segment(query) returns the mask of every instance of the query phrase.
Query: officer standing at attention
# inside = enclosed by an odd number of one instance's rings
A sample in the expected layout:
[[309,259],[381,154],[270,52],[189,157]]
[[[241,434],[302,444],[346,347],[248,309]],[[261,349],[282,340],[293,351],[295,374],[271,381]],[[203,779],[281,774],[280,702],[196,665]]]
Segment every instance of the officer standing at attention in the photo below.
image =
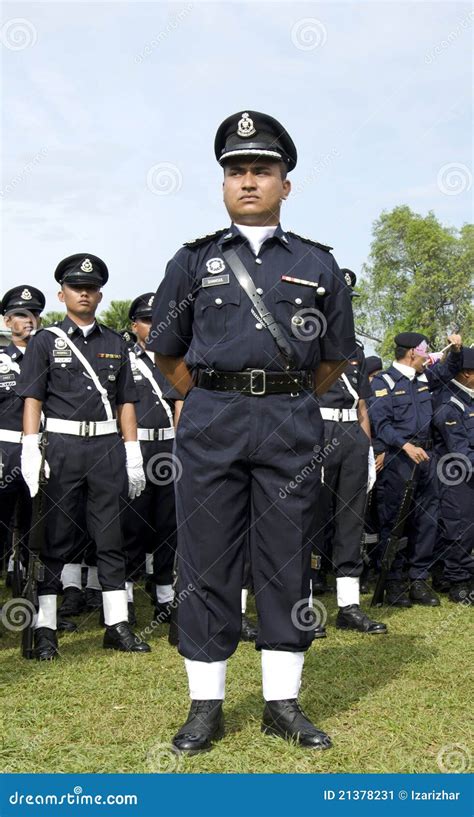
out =
[[[0,354],[0,537],[6,541],[12,524],[16,503],[20,502],[18,515],[19,531],[22,542],[22,546],[26,546],[25,537],[30,526],[31,502],[28,490],[20,471],[21,437],[22,433],[23,401],[16,392],[24,355],[28,343],[32,335],[41,323],[40,315],[45,305],[45,298],[42,292],[31,285],[23,284],[7,291],[0,304],[0,312],[4,317],[6,327],[11,330],[11,342]],[[9,558],[8,573],[13,570],[12,557]]]
[[[120,524],[120,492],[125,490],[125,473],[128,477],[129,495],[132,499],[144,489],[145,481],[137,433],[135,409],[136,392],[125,343],[119,334],[96,322],[95,314],[102,297],[100,289],[108,279],[108,269],[101,259],[90,254],[77,254],[60,261],[54,276],[61,286],[58,298],[66,306],[67,314],[62,322],[37,333],[30,343],[24,359],[19,393],[25,398],[21,463],[23,476],[33,497],[37,492],[41,460],[39,433],[41,410],[45,416],[49,478],[47,488],[48,502],[45,549],[40,556],[45,567],[44,581],[39,584],[39,611],[35,627],[36,656],[40,660],[50,660],[58,657],[56,603],[62,568],[70,560],[77,538],[77,532],[86,529],[83,511],[85,499],[87,510],[87,526],[96,543],[99,579],[102,588],[105,624],[104,647],[130,652],[147,652],[150,648],[136,639],[127,621],[127,596],[125,588],[125,559]],[[118,433],[117,420],[125,443],[125,450]]]
[[464,347],[462,369],[440,393],[434,418],[436,447],[439,455],[438,473],[440,480],[440,523],[443,540],[447,547],[444,556],[444,578],[449,582],[449,600],[458,603],[469,601],[474,573],[474,563],[472,552],[474,537],[474,347]]
[[[179,652],[184,656],[192,704],[187,721],[172,740],[176,750],[192,753],[205,750],[223,731],[222,702],[224,698],[226,663],[238,645],[241,626],[241,595],[246,542],[250,543],[254,589],[259,621],[256,647],[262,655],[264,710],[262,730],[312,748],[330,748],[331,740],[305,717],[297,702],[305,653],[313,634],[300,624],[296,614],[302,604],[308,605],[310,590],[310,541],[321,469],[310,467],[316,444],[322,444],[323,426],[316,395],[324,392],[339,375],[356,346],[349,291],[329,248],[283,230],[279,222],[281,203],[289,196],[291,185],[285,175],[296,166],[296,147],[281,124],[266,114],[248,111],[231,116],[220,125],[215,140],[215,155],[224,170],[223,198],[232,222],[231,227],[185,245],[170,262],[156,296],[149,346],[166,378],[186,397],[177,429],[175,452],[183,464],[183,476],[177,484],[178,556],[179,587],[193,586],[178,608]],[[292,480],[305,469],[306,479]]]
[[123,531],[127,555],[127,585],[129,613],[134,619],[133,596],[133,582],[140,578],[145,565],[145,557],[147,553],[153,554],[153,572],[155,616],[163,623],[170,620],[170,602],[174,600],[173,583],[173,570],[176,547],[176,518],[173,476],[173,443],[175,435],[173,416],[174,409],[173,400],[168,400],[162,395],[170,393],[169,385],[153,362],[153,353],[145,351],[145,343],[151,328],[154,293],[150,292],[135,298],[130,307],[129,314],[132,329],[138,340],[129,351],[133,375],[139,400],[135,404],[139,438],[147,481],[145,489],[140,496],[129,502],[122,516]]
[[[461,368],[461,336],[452,334],[448,339],[453,348],[445,361],[428,366],[428,339],[422,333],[402,332],[395,337],[395,360],[387,370],[373,378],[371,385],[376,399],[369,408],[376,438],[385,446],[386,451],[383,466],[379,476],[384,498],[379,510],[381,524],[379,552],[383,553],[400,509],[406,484],[414,472],[415,487],[413,507],[406,528],[408,547],[396,554],[389,573],[386,590],[386,602],[392,606],[411,607],[412,603],[438,607],[439,599],[427,582],[436,540],[439,505],[439,494],[432,434],[433,404],[432,393],[454,377]],[[408,596],[404,575],[407,567],[410,586]]]

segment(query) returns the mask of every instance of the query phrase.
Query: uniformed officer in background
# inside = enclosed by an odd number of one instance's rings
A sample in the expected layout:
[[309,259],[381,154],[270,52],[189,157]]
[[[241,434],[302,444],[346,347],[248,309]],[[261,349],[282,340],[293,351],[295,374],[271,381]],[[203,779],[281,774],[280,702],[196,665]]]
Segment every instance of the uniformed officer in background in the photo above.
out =
[[174,426],[174,400],[164,395],[170,395],[169,385],[153,361],[153,353],[145,351],[145,343],[151,328],[154,293],[148,292],[135,298],[130,307],[129,316],[133,333],[138,340],[129,351],[138,400],[135,404],[138,428],[138,438],[142,452],[147,483],[145,489],[140,496],[128,502],[122,517],[123,532],[127,556],[127,585],[129,609],[129,617],[135,618],[133,603],[133,583],[139,579],[144,571],[146,553],[153,554],[153,581],[155,617],[162,623],[170,622],[170,604],[174,599],[173,582],[173,569],[176,547],[176,517],[174,491],[175,461],[173,456]]
[[223,198],[232,222],[231,227],[185,245],[170,262],[156,296],[149,344],[164,375],[186,399],[178,425],[175,450],[184,468],[177,489],[179,587],[194,587],[178,606],[179,650],[185,659],[192,703],[188,719],[172,740],[176,750],[192,753],[205,750],[223,731],[222,705],[227,661],[238,646],[241,626],[241,592],[246,541],[250,542],[252,571],[259,623],[256,646],[261,652],[265,706],[262,730],[312,748],[328,748],[332,742],[302,713],[297,700],[305,654],[313,634],[297,620],[298,606],[310,604],[310,537],[321,469],[311,466],[315,445],[322,446],[323,425],[315,393],[323,393],[339,375],[356,346],[349,291],[329,248],[283,230],[279,222],[280,209],[292,186],[286,176],[296,165],[296,149],[286,130],[273,117],[249,110],[227,118],[217,130],[214,153],[224,170]]
[[446,547],[444,554],[444,578],[449,584],[449,599],[455,603],[469,602],[474,572],[474,562],[472,554],[474,538],[474,347],[468,348],[464,347],[462,369],[441,392],[437,400],[434,419],[436,448],[439,458],[437,470],[440,482],[440,526],[443,542]]
[[[97,547],[99,580],[103,591],[105,623],[104,647],[135,652],[149,651],[149,647],[136,639],[127,621],[127,596],[125,588],[125,559],[120,524],[120,493],[125,490],[125,475],[128,475],[129,493],[131,499],[143,490],[145,482],[137,434],[135,408],[136,393],[125,343],[117,333],[95,322],[95,314],[102,297],[101,288],[109,278],[105,262],[93,255],[80,253],[60,261],[54,276],[61,286],[58,298],[66,306],[67,316],[58,324],[38,332],[29,344],[23,363],[19,392],[25,399],[21,464],[23,476],[33,497],[37,492],[41,460],[39,429],[42,409],[45,417],[49,479],[47,485],[48,505],[46,523],[46,542],[41,557],[45,567],[44,581],[39,584],[39,611],[35,627],[35,647],[38,660],[50,660],[58,657],[56,603],[63,565],[70,561],[71,550],[77,540],[76,531],[90,530]],[[87,503],[87,523],[83,515],[84,497]],[[125,450],[118,433],[117,420],[125,443]]]
[[[379,511],[381,522],[380,551],[383,552],[401,506],[406,484],[413,473],[416,484],[413,505],[406,528],[408,547],[396,554],[388,576],[386,600],[388,604],[401,607],[409,607],[414,603],[429,606],[439,606],[439,599],[427,582],[436,541],[439,505],[439,494],[432,434],[433,404],[432,392],[453,378],[461,368],[461,339],[459,335],[451,335],[448,340],[453,346],[445,361],[429,366],[428,343],[425,335],[415,332],[402,332],[395,337],[395,360],[388,370],[374,377],[371,385],[376,399],[369,408],[376,438],[385,446],[386,451],[382,470],[379,475],[384,499]],[[408,595],[405,579],[406,568],[410,585]]]
[[[11,289],[5,294],[0,304],[0,312],[4,317],[5,325],[11,332],[11,342],[0,354],[0,537],[1,543],[0,552],[10,547],[10,536],[16,507],[20,553],[16,555],[21,558],[22,571],[26,568],[27,550],[27,533],[30,526],[31,502],[28,490],[21,474],[20,462],[23,407],[23,401],[17,393],[17,389],[24,353],[32,335],[41,323],[40,315],[45,305],[45,298],[42,292],[29,284],[22,284]],[[13,570],[13,555],[9,555],[7,575],[11,581]]]

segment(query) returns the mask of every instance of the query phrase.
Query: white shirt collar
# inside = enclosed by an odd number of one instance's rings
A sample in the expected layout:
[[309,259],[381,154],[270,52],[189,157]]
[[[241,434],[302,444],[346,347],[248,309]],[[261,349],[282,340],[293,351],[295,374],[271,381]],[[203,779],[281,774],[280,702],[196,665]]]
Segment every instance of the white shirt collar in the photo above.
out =
[[95,320],[92,324],[88,325],[84,325],[80,327],[81,330],[85,338],[86,337],[92,332],[92,331],[95,325]]
[[[415,378],[416,374],[416,370],[414,368],[401,363],[395,359],[392,364],[393,368],[394,368],[406,377],[411,381]],[[426,380],[426,375],[425,378]]]
[[249,242],[255,255],[258,255],[262,245],[266,239],[274,235],[278,225],[264,226],[255,226],[241,225],[234,222],[235,226],[247,239]]
[[471,399],[474,399],[474,389],[471,389],[461,383],[455,379],[453,379],[452,382],[455,386],[463,391],[469,395]]

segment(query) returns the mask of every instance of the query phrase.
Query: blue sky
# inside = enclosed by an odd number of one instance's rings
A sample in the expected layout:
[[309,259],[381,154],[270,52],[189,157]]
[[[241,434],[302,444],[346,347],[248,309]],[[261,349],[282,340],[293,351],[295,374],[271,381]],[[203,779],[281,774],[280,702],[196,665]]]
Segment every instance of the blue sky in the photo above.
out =
[[221,194],[222,172],[214,158],[213,141],[218,124],[231,113],[249,109],[266,111],[284,123],[298,147],[299,162],[291,177],[295,190],[283,209],[282,226],[331,245],[339,264],[359,271],[369,252],[372,224],[382,211],[405,203],[421,214],[433,209],[444,223],[458,227],[472,219],[471,89],[470,52],[474,16],[468,4],[452,2],[295,3],[105,2],[3,3],[1,21],[1,39],[3,110],[0,198],[2,205],[2,290],[26,282],[39,287],[47,295],[47,309],[58,309],[53,271],[64,256],[83,251],[100,255],[109,266],[110,280],[104,291],[104,307],[113,299],[130,298],[157,287],[167,261],[183,242],[227,225]]

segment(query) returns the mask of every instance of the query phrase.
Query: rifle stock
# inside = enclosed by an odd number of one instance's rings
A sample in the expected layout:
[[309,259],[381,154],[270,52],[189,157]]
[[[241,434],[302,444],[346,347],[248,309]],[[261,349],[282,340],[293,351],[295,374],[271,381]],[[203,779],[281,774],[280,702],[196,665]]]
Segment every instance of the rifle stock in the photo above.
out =
[[33,642],[34,622],[34,611],[38,612],[39,606],[37,583],[44,580],[44,567],[39,558],[44,537],[45,517],[45,490],[46,486],[45,463],[47,440],[43,432],[40,445],[41,449],[41,462],[38,491],[32,502],[32,511],[31,526],[28,543],[29,554],[28,571],[25,587],[22,596],[27,602],[27,623],[22,632],[21,655],[28,660],[34,658]]

